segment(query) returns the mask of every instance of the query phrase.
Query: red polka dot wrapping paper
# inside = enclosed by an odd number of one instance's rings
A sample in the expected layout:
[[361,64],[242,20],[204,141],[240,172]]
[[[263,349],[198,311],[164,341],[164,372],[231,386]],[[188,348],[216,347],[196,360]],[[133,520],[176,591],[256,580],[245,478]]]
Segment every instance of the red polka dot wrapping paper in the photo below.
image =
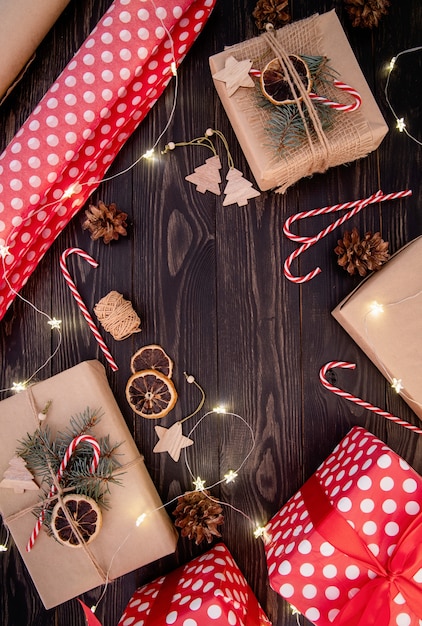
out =
[[[93,31],[57,79],[0,157],[0,244],[9,247],[9,253],[4,259],[4,273],[0,285],[0,320],[15,297],[14,290],[20,290],[52,243],[100,183],[119,150],[149,112],[173,76],[171,65],[174,59],[178,66],[202,29],[217,0],[115,0]],[[66,193],[71,187],[74,193],[66,198]]]
[[[318,626],[339,625],[368,626],[372,624],[382,626],[422,626],[422,560],[410,567],[409,583],[421,610],[415,609],[415,600],[410,604],[394,583],[388,586],[383,601],[383,609],[388,610],[389,620],[380,622],[375,599],[367,601],[368,615],[360,622],[361,613],[347,620],[344,613],[352,612],[357,605],[360,593],[367,587],[365,593],[380,582],[375,572],[332,545],[314,526],[310,519],[311,515],[304,501],[302,487],[272,519],[267,526],[269,538],[265,545],[270,583],[273,589],[299,610],[309,621]],[[412,468],[381,441],[361,427],[354,427],[322,464],[314,475],[336,512],[345,519],[384,571],[393,566],[394,551],[411,527],[417,527],[419,534],[418,546],[422,543],[422,479]]]
[[221,625],[238,626],[272,626],[226,546],[218,543],[212,549],[169,574],[143,586],[133,594],[117,626],[155,626],[159,625],[189,626]]

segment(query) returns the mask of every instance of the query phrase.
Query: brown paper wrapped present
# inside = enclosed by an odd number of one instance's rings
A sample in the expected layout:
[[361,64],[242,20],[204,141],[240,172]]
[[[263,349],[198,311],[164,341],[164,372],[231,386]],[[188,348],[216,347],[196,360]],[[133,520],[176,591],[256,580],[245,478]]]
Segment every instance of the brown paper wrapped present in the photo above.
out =
[[[238,61],[252,60],[252,69],[262,71],[267,63],[278,56],[277,50],[283,50],[286,55],[326,56],[330,66],[337,74],[336,78],[354,88],[362,97],[362,104],[358,110],[346,113],[337,111],[333,124],[326,131],[314,130],[318,138],[298,145],[278,150],[269,129],[270,113],[268,108],[259,106],[255,89],[241,86],[231,96],[225,81],[213,79],[216,89],[258,185],[261,190],[275,189],[282,193],[299,179],[341,164],[347,163],[365,156],[378,147],[388,129],[363,75],[334,10],[321,15],[317,15],[291,24],[280,29],[229,47],[224,51],[209,58],[212,76],[225,68],[227,59],[231,56]],[[346,102],[346,97],[333,87],[327,94],[332,101]],[[314,106],[307,96],[306,105],[309,110]]]
[[19,80],[33,58],[36,49],[59,16],[70,0],[20,0],[13,3],[9,0],[0,0],[0,104]]
[[[26,552],[26,545],[37,520],[30,510],[40,502],[41,490],[17,494],[11,489],[0,488],[0,510],[46,608],[50,608],[103,584],[107,575],[113,579],[175,551],[177,534],[171,521],[163,509],[156,510],[162,504],[140,454],[131,436],[109,387],[103,366],[97,361],[87,361],[33,386],[27,390],[0,402],[0,418],[2,425],[2,436],[0,440],[0,475],[3,475],[15,453],[19,441],[39,427],[38,414],[50,400],[47,421],[52,437],[69,427],[70,418],[84,412],[88,406],[95,410],[101,409],[102,416],[92,435],[99,438],[109,435],[111,443],[122,442],[118,450],[118,459],[122,466],[119,478],[121,485],[110,484],[110,508],[102,511],[102,527],[98,536],[85,548],[69,548],[60,544],[42,529],[31,552]],[[143,512],[150,513],[138,528],[135,521]]]
[[334,317],[357,343],[418,416],[422,419],[422,393],[420,381],[420,374],[422,370],[422,319],[421,314],[422,292],[422,235],[402,248],[378,271],[369,276],[346,298],[331,312]]

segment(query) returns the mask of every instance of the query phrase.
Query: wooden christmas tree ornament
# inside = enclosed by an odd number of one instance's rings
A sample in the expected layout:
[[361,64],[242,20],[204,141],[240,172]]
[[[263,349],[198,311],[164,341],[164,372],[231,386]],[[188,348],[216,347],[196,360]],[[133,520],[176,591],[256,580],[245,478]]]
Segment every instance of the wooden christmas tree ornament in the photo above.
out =
[[[254,189],[251,182],[244,179],[243,174],[234,167],[234,162],[226,139],[222,132],[216,129],[208,128],[203,136],[187,142],[169,142],[162,153],[164,154],[181,146],[205,146],[213,152],[213,157],[206,160],[205,164],[196,167],[194,173],[188,175],[184,179],[196,185],[196,190],[202,193],[209,191],[217,195],[222,194],[220,189],[221,177],[219,171],[222,166],[214,144],[210,138],[214,135],[221,140],[226,151],[229,170],[226,178],[228,182],[224,191],[227,195],[222,205],[225,206],[236,203],[240,206],[245,206],[249,198],[258,197],[261,193]],[[254,85],[253,81],[249,75],[252,63],[249,61],[240,63],[233,58],[231,63],[229,58],[224,69],[218,73],[219,77],[213,76],[219,80],[224,81],[229,92],[234,93],[240,86],[250,87]]]
[[202,165],[195,168],[195,172],[185,177],[185,180],[196,185],[196,190],[201,193],[205,193],[207,190],[217,195],[221,195],[221,191],[219,186],[221,182],[221,177],[219,171],[221,168],[221,164],[218,154],[206,160],[205,164]]
[[13,489],[15,493],[24,493],[24,491],[33,490],[38,490],[39,488],[35,482],[32,473],[27,469],[25,460],[18,456],[14,456],[9,462],[9,466],[4,473],[3,479],[0,483],[0,487]]

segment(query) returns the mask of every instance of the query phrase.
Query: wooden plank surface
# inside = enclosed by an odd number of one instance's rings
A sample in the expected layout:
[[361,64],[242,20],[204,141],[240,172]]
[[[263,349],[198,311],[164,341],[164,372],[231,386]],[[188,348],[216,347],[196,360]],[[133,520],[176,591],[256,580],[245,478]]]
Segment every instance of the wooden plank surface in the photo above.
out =
[[[89,310],[113,288],[131,300],[142,320],[142,333],[120,343],[107,339],[120,369],[115,375],[108,370],[109,382],[164,503],[191,487],[190,476],[184,464],[151,452],[156,440],[153,424],[132,414],[123,393],[130,373],[130,355],[143,344],[160,343],[175,361],[175,383],[180,395],[176,408],[161,424],[167,426],[191,412],[200,399],[196,388],[186,383],[183,371],[189,372],[204,387],[207,397],[204,411],[222,402],[252,428],[257,443],[236,483],[215,489],[215,495],[226,502],[223,538],[275,626],[292,626],[297,623],[288,604],[269,587],[262,542],[253,538],[251,520],[264,524],[315,470],[353,424],[365,425],[422,472],[421,445],[411,433],[387,423],[323,390],[317,378],[320,366],[333,358],[357,362],[356,372],[335,374],[340,386],[417,424],[417,418],[392,391],[384,378],[329,313],[359,282],[337,266],[333,250],[342,231],[337,230],[307,251],[293,269],[304,273],[319,264],[324,272],[310,283],[298,287],[283,277],[283,261],[295,246],[282,235],[283,221],[294,212],[365,197],[380,188],[386,192],[412,188],[412,198],[367,209],[350,223],[362,232],[380,230],[392,253],[422,232],[420,176],[422,148],[397,131],[384,98],[385,66],[400,50],[421,44],[422,5],[414,0],[394,2],[376,30],[352,29],[342,2],[291,0],[290,5],[294,20],[335,8],[367,80],[391,130],[378,150],[364,159],[299,182],[282,196],[267,192],[242,207],[222,207],[222,197],[199,193],[184,179],[211,154],[202,148],[179,148],[154,162],[144,162],[124,175],[104,183],[89,200],[114,202],[130,215],[129,235],[108,246],[92,241],[81,227],[83,210],[54,242],[21,294],[49,314],[63,319],[63,343],[59,353],[38,376],[42,380],[85,359],[104,359],[60,274],[59,254],[70,246],[80,246],[100,262],[97,271],[73,257],[68,264]],[[181,141],[202,135],[207,127],[219,128],[226,136],[236,166],[250,180],[254,180],[213,87],[207,57],[258,33],[251,15],[256,2],[249,0],[218,0],[212,16],[179,70],[179,92],[174,119],[162,142]],[[0,108],[0,149],[4,148],[105,11],[112,0],[72,0],[42,44],[24,78]],[[0,554],[0,610],[4,626],[76,626],[84,622],[76,599],[46,612],[12,541],[7,552]],[[0,324],[1,389],[29,376],[54,348],[40,315],[17,299]],[[189,451],[190,467],[210,484],[241,463],[251,444],[247,425],[237,418],[212,415],[200,423],[194,434],[195,444]],[[134,588],[199,554],[206,548],[180,538],[176,554],[112,582],[96,612],[103,626],[115,626]],[[115,160],[108,174],[121,172],[149,147],[165,126],[174,97],[170,86]],[[403,115],[411,114],[411,132],[421,139],[420,83],[421,55],[407,56],[405,83],[391,86],[391,95]],[[312,234],[331,223],[332,217],[324,216],[299,227]],[[88,605],[96,602],[102,590],[93,590],[82,597]]]

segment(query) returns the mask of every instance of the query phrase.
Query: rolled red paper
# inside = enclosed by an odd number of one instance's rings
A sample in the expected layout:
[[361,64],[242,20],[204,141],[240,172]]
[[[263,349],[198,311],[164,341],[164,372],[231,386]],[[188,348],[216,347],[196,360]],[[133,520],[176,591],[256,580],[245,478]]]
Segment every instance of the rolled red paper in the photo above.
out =
[[0,157],[0,245],[8,247],[0,289],[0,320],[8,307],[52,243],[100,183],[119,150],[156,102],[173,75],[173,69],[179,65],[209,17],[216,0],[115,0],[96,27],[46,94]]

